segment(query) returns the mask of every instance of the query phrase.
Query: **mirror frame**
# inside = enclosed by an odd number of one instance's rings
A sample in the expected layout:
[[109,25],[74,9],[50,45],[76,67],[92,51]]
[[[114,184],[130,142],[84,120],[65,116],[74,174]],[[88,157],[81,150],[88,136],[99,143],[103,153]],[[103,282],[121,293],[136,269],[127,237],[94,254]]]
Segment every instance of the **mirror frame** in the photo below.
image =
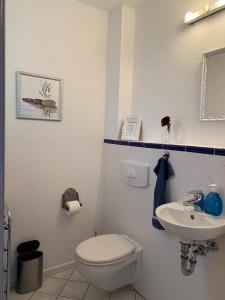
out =
[[5,288],[4,279],[4,222],[4,144],[5,122],[5,0],[0,0],[0,299],[4,299],[4,286]]
[[202,63],[202,75],[201,92],[200,111],[200,120],[203,121],[225,121],[225,114],[224,116],[212,117],[205,117],[206,96],[206,87],[207,69],[207,57],[222,53],[225,53],[225,48],[222,48],[209,52],[203,54]]

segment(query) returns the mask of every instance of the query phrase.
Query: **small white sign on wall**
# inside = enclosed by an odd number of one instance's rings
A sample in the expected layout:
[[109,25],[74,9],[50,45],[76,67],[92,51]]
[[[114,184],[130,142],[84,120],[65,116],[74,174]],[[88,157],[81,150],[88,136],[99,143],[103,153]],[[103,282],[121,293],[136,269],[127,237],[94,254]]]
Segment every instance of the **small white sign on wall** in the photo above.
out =
[[141,127],[142,122],[141,121],[139,118],[131,117],[130,118],[126,118],[123,123],[121,138],[123,140],[129,140],[138,141],[140,137]]

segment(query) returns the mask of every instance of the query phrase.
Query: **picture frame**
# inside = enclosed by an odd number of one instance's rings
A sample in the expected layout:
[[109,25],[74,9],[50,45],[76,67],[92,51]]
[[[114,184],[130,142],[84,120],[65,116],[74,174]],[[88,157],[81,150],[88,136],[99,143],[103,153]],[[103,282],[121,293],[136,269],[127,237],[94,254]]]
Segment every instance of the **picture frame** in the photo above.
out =
[[138,118],[134,117],[128,117],[130,118],[126,118],[123,123],[122,130],[121,138],[122,140],[139,141],[140,137],[142,121]]
[[58,121],[62,121],[62,79],[60,78],[53,77],[42,75],[19,71],[16,74],[16,118],[21,119],[39,120]]

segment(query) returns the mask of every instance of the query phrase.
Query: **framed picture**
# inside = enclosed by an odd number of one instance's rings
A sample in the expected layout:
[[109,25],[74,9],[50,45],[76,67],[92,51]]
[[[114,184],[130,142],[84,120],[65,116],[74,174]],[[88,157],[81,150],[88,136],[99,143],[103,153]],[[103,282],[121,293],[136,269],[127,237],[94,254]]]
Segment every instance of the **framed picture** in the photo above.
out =
[[141,125],[142,121],[138,118],[130,117],[132,118],[126,118],[123,123],[121,139],[124,140],[131,140],[138,141],[140,137]]
[[17,112],[16,114],[17,118],[28,119],[50,120],[55,121],[61,121],[62,114],[61,99],[61,90],[62,80],[58,78],[51,77],[40,75],[23,72],[16,72],[17,104]]

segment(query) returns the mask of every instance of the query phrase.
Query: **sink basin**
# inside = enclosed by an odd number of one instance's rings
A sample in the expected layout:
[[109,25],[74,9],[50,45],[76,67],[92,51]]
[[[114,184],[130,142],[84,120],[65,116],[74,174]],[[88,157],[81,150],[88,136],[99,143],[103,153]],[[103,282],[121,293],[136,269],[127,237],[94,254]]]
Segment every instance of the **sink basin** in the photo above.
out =
[[170,231],[176,235],[184,239],[193,240],[210,240],[225,234],[225,217],[223,216],[215,217],[210,215],[203,212],[197,212],[191,207],[184,207],[183,203],[177,202],[173,202],[161,206],[156,209],[156,214],[161,224],[165,229]]

